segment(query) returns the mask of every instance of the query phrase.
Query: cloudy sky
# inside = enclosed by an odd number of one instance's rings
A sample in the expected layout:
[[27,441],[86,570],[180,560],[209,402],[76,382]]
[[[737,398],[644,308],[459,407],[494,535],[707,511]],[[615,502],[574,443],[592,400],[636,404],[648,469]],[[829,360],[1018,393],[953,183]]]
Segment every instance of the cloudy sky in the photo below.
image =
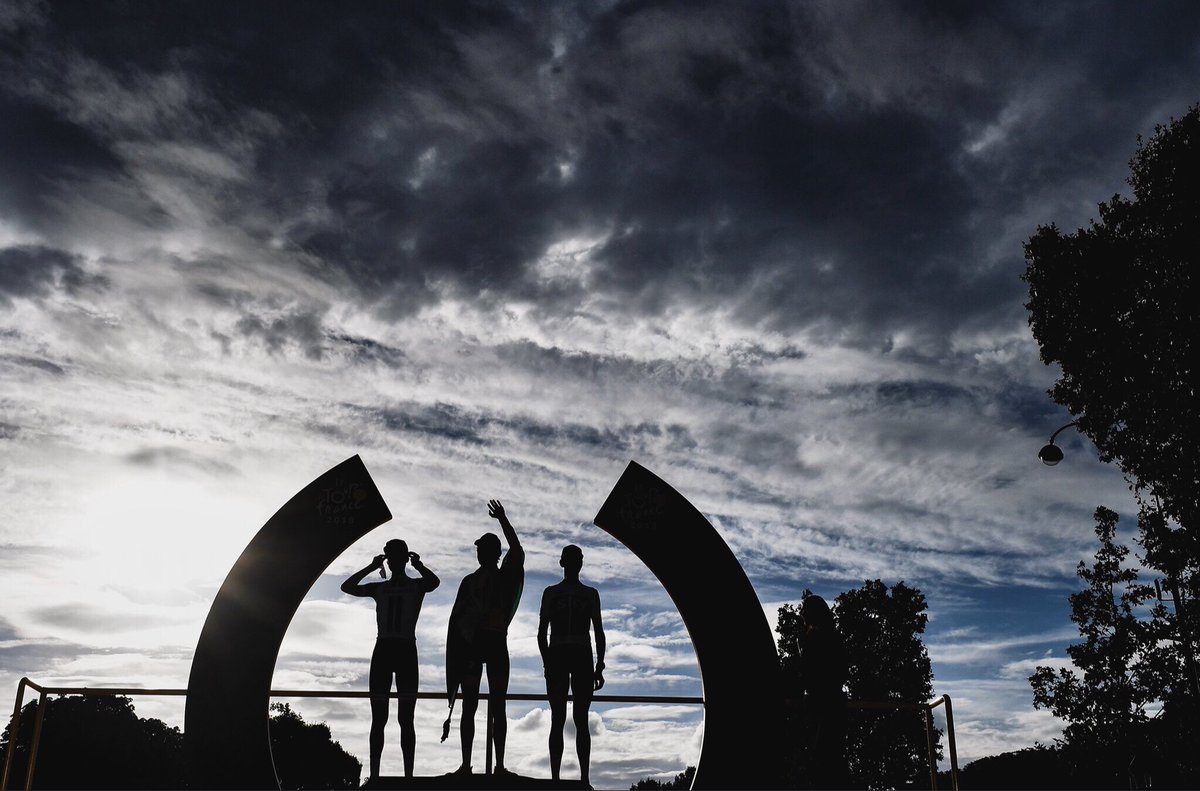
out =
[[[610,692],[700,695],[695,659],[679,616],[656,580],[591,520],[630,458],[658,473],[706,514],[741,560],[769,617],[808,588],[831,597],[870,578],[913,584],[928,595],[935,692],[954,695],[961,761],[1054,738],[1061,724],[1032,708],[1026,677],[1037,663],[1061,663],[1074,634],[1066,602],[1077,560],[1090,554],[1092,508],[1134,509],[1122,478],[1071,431],[1060,437],[1069,458],[1051,471],[1034,458],[1048,434],[1071,418],[1044,395],[1057,373],[1041,363],[1025,322],[1022,243],[1041,222],[1075,229],[1123,184],[1136,139],[1198,100],[1200,19],[1188,3],[953,4],[616,2],[515,4],[57,3],[5,0],[0,18],[0,691],[26,675],[48,684],[186,686],[192,650],[213,594],[254,531],[299,488],[342,459],[361,454],[395,516],[331,565],[293,621],[276,670],[276,687],[364,689],[374,626],[370,602],[342,596],[336,586],[393,536],[404,537],[446,583],[427,599],[419,633],[423,689],[441,688],[445,619],[493,496],[504,501],[529,551],[527,593],[512,630],[513,691],[541,692],[535,642],[537,600],[566,541],[585,547],[584,577],[601,588],[609,637]],[[696,762],[703,715],[696,707],[610,706],[593,713],[595,781],[614,787]],[[511,704],[510,767],[545,775],[546,713],[536,704]],[[298,706],[366,760],[366,701],[316,701]],[[454,768],[454,745],[435,745],[442,704],[421,706],[418,773]],[[178,700],[137,699],[138,712],[183,723]],[[383,770],[401,771],[392,745]]]

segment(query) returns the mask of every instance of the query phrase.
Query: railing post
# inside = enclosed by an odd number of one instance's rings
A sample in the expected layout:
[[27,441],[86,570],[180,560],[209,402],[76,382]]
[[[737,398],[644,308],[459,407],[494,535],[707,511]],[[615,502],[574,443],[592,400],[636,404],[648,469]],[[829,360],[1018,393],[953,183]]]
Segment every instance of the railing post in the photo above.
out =
[[38,706],[36,712],[34,730],[28,760],[25,785],[25,791],[31,791],[39,746],[47,699],[44,689],[40,694]]
[[486,722],[485,729],[486,756],[485,763],[485,774],[492,775],[493,753],[493,728],[490,689],[485,701],[485,718]]
[[0,776],[0,791],[7,791],[12,767],[17,749],[24,691],[29,682],[28,678],[24,677],[19,681],[13,713],[10,723],[10,739],[2,776]]
[[953,791],[958,791],[959,787],[958,782],[958,768],[952,706],[950,695],[943,695],[946,710],[945,712],[947,727],[948,748],[950,753],[951,781]]
[[934,735],[934,725],[931,706],[927,706],[924,710],[927,747],[929,760],[931,784],[931,790],[936,791],[938,787],[937,782],[937,772],[936,745]]

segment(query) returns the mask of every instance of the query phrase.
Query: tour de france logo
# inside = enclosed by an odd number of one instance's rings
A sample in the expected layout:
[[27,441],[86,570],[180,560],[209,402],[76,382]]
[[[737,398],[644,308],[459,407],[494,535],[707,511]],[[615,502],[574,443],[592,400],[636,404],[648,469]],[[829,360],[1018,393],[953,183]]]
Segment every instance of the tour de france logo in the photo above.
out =
[[629,531],[653,533],[660,529],[663,514],[667,504],[667,498],[655,487],[641,482],[627,490],[627,497],[620,505],[619,513]]
[[352,481],[348,482],[339,479],[330,486],[322,490],[316,507],[325,524],[332,527],[350,526],[357,520],[355,512],[363,508],[368,497],[368,491],[357,482]]

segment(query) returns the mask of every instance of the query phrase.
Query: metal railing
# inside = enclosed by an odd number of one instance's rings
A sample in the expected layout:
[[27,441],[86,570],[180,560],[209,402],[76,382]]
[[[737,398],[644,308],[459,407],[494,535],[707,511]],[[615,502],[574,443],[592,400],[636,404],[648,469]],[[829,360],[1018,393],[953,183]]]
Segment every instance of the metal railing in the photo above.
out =
[[[29,688],[39,693],[24,785],[25,791],[31,791],[37,758],[48,695],[119,696],[186,696],[188,690],[176,688],[94,687],[43,686],[24,677],[19,681],[10,728],[10,739],[0,782],[0,791],[7,791],[17,746],[25,689]],[[861,710],[907,710],[924,712],[931,782],[931,788],[937,790],[936,740],[932,711],[939,706],[945,706],[952,789],[958,791],[958,771],[951,702],[949,695],[942,695],[927,703],[909,703],[894,701],[848,701],[847,708]],[[595,703],[681,704],[703,705],[705,699],[694,696],[653,696],[594,694],[590,699]],[[370,698],[370,691],[344,690],[285,690],[270,690],[270,696],[277,698]],[[490,713],[490,693],[479,692],[479,698],[485,701],[486,741],[485,774],[492,774],[492,719]],[[390,692],[392,699],[446,700],[446,693],[428,692],[404,693]],[[506,701],[548,702],[547,694],[509,693],[505,695]],[[455,698],[461,700],[463,696],[460,691]]]

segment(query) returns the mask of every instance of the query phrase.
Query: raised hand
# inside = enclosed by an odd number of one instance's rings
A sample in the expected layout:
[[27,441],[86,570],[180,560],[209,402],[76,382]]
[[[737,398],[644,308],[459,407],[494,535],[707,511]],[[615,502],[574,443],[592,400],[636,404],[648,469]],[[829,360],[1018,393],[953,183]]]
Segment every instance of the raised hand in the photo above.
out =
[[502,504],[497,500],[493,499],[494,500],[489,500],[488,507],[489,516],[502,522],[507,518]]

